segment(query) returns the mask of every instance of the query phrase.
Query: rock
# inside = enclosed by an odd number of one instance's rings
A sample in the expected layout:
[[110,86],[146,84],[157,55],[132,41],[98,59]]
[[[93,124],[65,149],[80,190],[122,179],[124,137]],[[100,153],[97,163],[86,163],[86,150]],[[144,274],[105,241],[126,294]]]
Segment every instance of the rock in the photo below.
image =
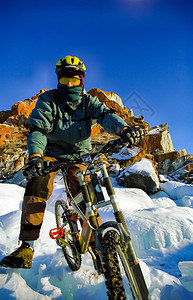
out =
[[[94,88],[89,91],[88,93],[99,98],[100,101],[105,103],[109,108],[114,110],[116,114],[123,118],[129,126],[138,125],[142,126],[150,132],[139,145],[130,149],[123,149],[120,155],[109,156],[108,158],[112,164],[119,165],[123,168],[126,168],[138,162],[143,158],[147,158],[151,160],[155,168],[158,164],[158,170],[160,174],[168,175],[172,178],[180,180],[184,182],[191,183],[193,182],[193,173],[191,163],[193,163],[193,156],[187,154],[185,150],[181,150],[175,151],[173,145],[167,124],[165,123],[150,129],[150,125],[146,122],[144,122],[144,118],[142,115],[134,116],[132,109],[128,109],[124,106],[120,97],[116,93],[107,92]],[[27,138],[29,133],[28,128],[29,117],[35,105],[39,95],[45,92],[47,90],[42,89],[39,94],[35,95],[28,99],[14,103],[10,110],[0,112],[0,180],[2,181],[13,176],[16,173],[23,167],[27,158]],[[96,123],[92,128],[91,134],[92,144],[96,149],[99,148],[110,140],[116,138],[116,136],[108,134]],[[119,170],[112,167],[110,171],[113,176],[117,176]],[[128,184],[124,178],[118,180],[124,184]]]
[[96,124],[92,126],[91,135],[92,140],[93,138],[98,137],[105,132],[104,131],[103,129],[100,125]]
[[0,153],[1,155],[4,150],[6,145],[10,148],[12,148],[13,145],[15,145],[15,148],[20,147],[23,145],[27,146],[26,145],[27,137],[28,130],[24,128],[20,128],[16,126],[6,124],[5,122],[4,124],[0,124]]
[[115,102],[120,106],[123,108],[124,108],[124,106],[121,99],[116,93],[110,92],[105,92],[101,90],[96,88],[92,88],[88,93],[93,96],[97,96],[101,102],[105,102],[109,100]]
[[120,169],[120,165],[118,163],[115,163],[111,164],[108,170],[108,172],[109,176],[115,178],[119,175]]
[[187,157],[187,153],[185,149],[181,150],[175,151],[173,151],[161,154],[157,154],[155,157],[155,158],[158,163],[158,171],[160,174],[164,174],[173,172],[183,166],[185,162]]
[[29,118],[30,115],[36,104],[36,100],[28,99],[23,100],[25,101],[20,101],[12,105],[12,109],[11,110],[13,116],[19,116],[23,115],[28,118]]
[[173,151],[161,154],[156,155],[156,159],[158,162],[158,163],[167,159],[172,160],[176,160],[183,156],[186,156],[187,154],[186,150],[184,149],[181,150]]
[[155,193],[159,188],[159,182],[157,174],[155,170],[151,161],[147,159],[143,158],[140,161],[135,163],[127,168],[119,175],[118,179],[118,183],[123,186],[129,188],[139,188],[149,194],[151,193]]
[[14,162],[14,168],[16,172],[23,168],[24,166],[24,157],[20,157],[19,159]]
[[99,89],[95,88],[94,88],[87,92],[92,96],[96,96],[99,98],[100,102],[104,102],[107,106],[108,108],[113,109],[116,113],[118,115],[124,119],[124,120],[130,117],[133,117],[133,112],[131,109],[130,111],[125,107],[124,107],[121,99],[117,94],[108,92],[105,92]]
[[0,165],[0,179],[11,178],[15,172],[16,172],[23,168],[25,163],[25,160],[27,160],[27,150],[23,151],[23,149],[18,147],[19,148],[15,149],[12,144],[12,147],[8,150],[7,148],[4,152],[1,158]]
[[4,123],[5,122],[7,118],[11,116],[11,110],[6,110],[8,111],[0,111],[0,124]]
[[[173,165],[170,168],[170,172],[168,172],[168,175],[170,178],[171,179],[183,182],[184,183],[192,184],[193,182],[193,155],[186,155],[179,158],[172,162],[167,162]],[[171,171],[172,170],[174,171]]]
[[140,147],[135,146],[131,148],[122,148],[120,152],[116,153],[112,153],[114,154],[108,156],[108,159],[112,160],[110,161],[118,162],[119,165],[123,168],[125,168],[135,163],[136,162],[140,161],[141,158],[145,158],[146,156],[145,150],[144,149]]
[[150,153],[155,155],[159,153],[167,153],[175,150],[174,149],[174,148],[171,137],[169,133],[169,131],[167,123],[165,123],[151,129],[148,133],[149,137],[149,140],[147,144],[147,150],[146,148],[147,153]]
[[[95,88],[94,88],[87,92],[92,96],[96,96],[99,98],[100,102],[104,102],[107,106],[109,109],[113,109],[117,115],[121,116],[124,119],[126,119],[134,115],[132,114],[134,113],[129,113],[128,109],[126,107],[124,108],[121,98],[116,94],[115,93],[105,92],[99,89]],[[91,136],[92,139],[98,137],[102,134],[104,134],[104,130],[103,129],[100,125],[96,124],[95,123],[92,127]]]
[[[96,96],[98,97],[100,101],[105,103],[109,109],[113,109],[117,115],[124,119],[126,123],[130,126],[137,125],[141,125],[147,130],[151,129],[150,128],[149,124],[146,122],[144,122],[144,118],[142,115],[136,116],[134,116],[132,109],[129,110],[125,107],[124,107],[121,99],[117,94],[108,92],[105,92],[99,89],[95,88],[94,88],[87,92],[92,96]],[[92,127],[91,136],[92,139],[98,137],[102,134],[104,134],[104,130],[102,129],[100,125],[96,124]]]
[[20,170],[14,173],[13,174],[11,178],[10,176],[10,178],[6,180],[6,183],[12,184],[16,184],[23,187],[26,187],[27,182],[26,179],[23,174],[23,170],[20,169]]

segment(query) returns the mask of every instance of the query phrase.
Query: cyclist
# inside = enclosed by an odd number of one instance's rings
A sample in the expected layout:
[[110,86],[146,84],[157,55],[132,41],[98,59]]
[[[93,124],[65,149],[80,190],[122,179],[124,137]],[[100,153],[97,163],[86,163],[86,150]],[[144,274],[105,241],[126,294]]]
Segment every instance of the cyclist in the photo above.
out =
[[78,163],[82,155],[87,154],[91,152],[91,124],[93,120],[100,124],[108,133],[118,135],[132,144],[138,142],[143,137],[144,132],[140,127],[136,126],[129,127],[125,121],[118,116],[96,97],[94,97],[84,92],[84,79],[86,72],[86,68],[83,62],[76,57],[66,56],[57,62],[55,69],[58,79],[58,84],[57,89],[47,91],[40,95],[33,111],[30,117],[30,132],[27,143],[29,155],[29,160],[24,173],[28,180],[24,196],[22,208],[21,225],[19,239],[23,244],[9,255],[3,258],[0,263],[1,266],[15,268],[31,268],[34,250],[34,241],[38,239],[43,220],[46,203],[53,191],[53,181],[56,173],[50,173],[44,176],[42,172],[44,165],[44,161],[64,160],[65,159],[77,161],[76,163],[70,166],[67,171],[67,178],[72,196],[74,196],[79,190],[79,184],[77,176],[77,171],[83,171],[87,168],[82,164]]

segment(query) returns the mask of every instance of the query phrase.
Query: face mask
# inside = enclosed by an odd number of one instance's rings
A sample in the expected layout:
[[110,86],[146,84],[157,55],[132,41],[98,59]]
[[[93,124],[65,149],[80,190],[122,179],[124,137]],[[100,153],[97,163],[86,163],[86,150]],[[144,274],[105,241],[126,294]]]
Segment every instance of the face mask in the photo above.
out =
[[82,97],[82,95],[81,95],[83,87],[81,86],[73,87],[69,87],[65,85],[63,85],[59,83],[58,86],[59,93],[67,104],[73,109],[74,108],[80,104]]

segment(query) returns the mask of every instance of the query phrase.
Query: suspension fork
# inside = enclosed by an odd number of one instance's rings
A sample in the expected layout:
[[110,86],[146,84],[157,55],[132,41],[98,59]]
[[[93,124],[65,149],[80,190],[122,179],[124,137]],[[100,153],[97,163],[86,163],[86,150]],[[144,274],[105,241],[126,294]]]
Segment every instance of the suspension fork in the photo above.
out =
[[86,253],[91,237],[93,229],[99,228],[98,227],[97,217],[95,214],[92,207],[92,202],[88,189],[85,179],[85,175],[87,175],[83,172],[79,172],[77,175],[79,180],[81,191],[83,196],[84,202],[86,205],[86,216],[88,216],[89,220],[89,222],[91,226],[88,225],[87,220],[84,220],[83,224],[83,228],[82,235],[84,239],[85,242],[84,253]]
[[118,224],[117,223],[120,232],[122,235],[123,239],[125,242],[129,256],[130,261],[131,265],[134,265],[138,264],[138,260],[132,243],[129,231],[128,231],[124,217],[121,210],[120,209],[117,201],[115,197],[115,192],[110,179],[108,173],[106,169],[106,165],[104,163],[101,167],[101,169],[103,173],[104,183],[107,190],[107,192],[110,198],[111,202],[113,206],[115,218]]
[[102,172],[104,181],[104,186],[105,184],[106,189],[111,201],[113,207],[114,213],[115,218],[118,223],[121,223],[126,231],[127,232],[128,232],[124,217],[123,216],[122,212],[119,207],[118,203],[115,197],[115,192],[111,181],[107,171],[106,166],[104,163],[101,167]]

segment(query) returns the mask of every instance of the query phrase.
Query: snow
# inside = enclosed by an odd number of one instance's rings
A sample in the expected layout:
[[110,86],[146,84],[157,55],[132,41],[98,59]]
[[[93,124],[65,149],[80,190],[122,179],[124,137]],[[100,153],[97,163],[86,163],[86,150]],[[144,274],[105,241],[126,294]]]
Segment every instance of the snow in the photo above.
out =
[[[161,184],[161,190],[150,197],[140,189],[129,189],[118,186],[115,179],[112,179],[117,199],[125,217],[127,225],[145,277],[146,282],[150,292],[152,300],[162,299],[167,300],[182,300],[193,299],[193,186],[171,181]],[[77,299],[81,300],[94,299],[107,299],[103,275],[97,274],[93,266],[91,258],[88,253],[82,256],[82,265],[79,271],[74,272],[69,269],[61,250],[49,236],[49,230],[55,226],[54,206],[56,199],[64,199],[62,179],[58,174],[55,181],[53,194],[48,201],[44,220],[39,240],[35,242],[34,261],[30,270],[0,268],[0,299],[15,299],[22,300],[49,299],[66,300]],[[24,188],[11,184],[0,183],[0,259],[11,252],[17,247],[21,213],[21,205],[24,192]],[[111,208],[106,207],[99,210],[103,221],[114,219]]]
[[152,162],[149,160],[144,158],[143,157],[140,161],[128,167],[124,170],[125,172],[128,171],[131,173],[138,173],[143,175],[147,175],[147,176],[151,174],[152,172],[154,173],[155,171],[152,165]]
[[116,159],[120,161],[121,160],[128,160],[135,156],[136,156],[140,153],[141,149],[138,147],[134,146],[133,148],[126,148],[126,147],[121,149],[119,153],[114,153],[110,156],[107,156],[112,159]]
[[185,196],[193,196],[193,185],[183,184],[185,183],[180,183],[176,181],[168,181],[170,182],[162,183],[161,186],[161,190],[166,192],[169,196],[170,198],[174,200],[183,198]]
[[122,176],[125,177],[129,176],[131,174],[138,174],[144,177],[148,177],[151,178],[151,181],[154,182],[154,188],[152,188],[152,191],[155,191],[159,189],[159,182],[158,177],[150,159],[143,158],[139,161],[137,162],[124,169],[120,174],[119,177],[121,178]]
[[[25,190],[21,187],[16,185],[11,186],[9,184],[3,183],[5,184],[0,184],[0,195],[4,194],[3,195],[3,202],[0,206],[0,215],[6,214],[6,213],[20,209],[20,206],[22,201],[21,194],[23,197],[24,191]],[[10,188],[11,187],[11,194],[10,192]]]

